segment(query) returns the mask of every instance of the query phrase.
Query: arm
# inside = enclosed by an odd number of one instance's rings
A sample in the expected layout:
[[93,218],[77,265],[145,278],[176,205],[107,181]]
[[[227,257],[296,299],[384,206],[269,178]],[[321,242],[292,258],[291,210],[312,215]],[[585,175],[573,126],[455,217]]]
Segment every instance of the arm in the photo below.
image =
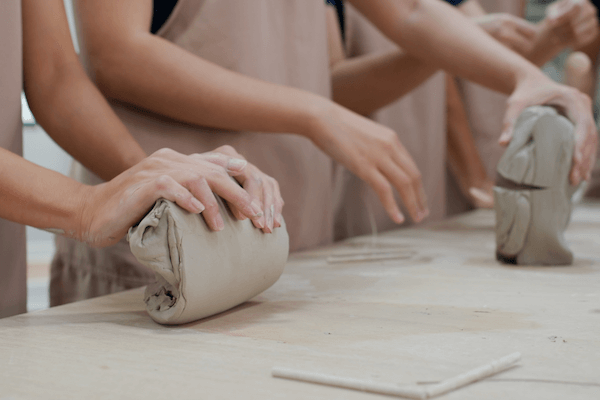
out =
[[[40,2],[33,0],[23,0],[24,81],[27,97],[34,115],[51,137],[77,160],[105,180],[110,180],[144,159],[145,153],[114,113],[102,95],[87,77],[73,48],[62,0],[51,0]],[[232,212],[240,219],[251,217],[256,226],[267,232],[280,225],[283,202],[276,182],[249,163],[245,173],[236,177],[251,196],[263,205],[265,211],[259,215],[255,213],[249,214],[249,208],[239,209],[232,203]],[[219,230],[222,226],[222,219],[210,192],[203,191],[207,209],[202,214],[212,230]],[[73,183],[64,184],[67,189],[75,187]],[[236,153],[232,157],[242,157]]]
[[105,180],[109,180],[143,159],[146,155],[113,112],[104,98],[87,77],[78,59],[73,47],[62,0],[50,0],[41,2],[34,0],[24,0],[22,5],[23,19],[23,60],[25,91],[30,106],[37,120],[53,139],[77,160]]
[[92,73],[99,88],[107,96],[166,116],[197,125],[217,127],[222,129],[294,133],[308,137],[322,150],[372,186],[379,196],[391,218],[399,224],[405,219],[394,199],[394,189],[399,192],[413,219],[420,222],[428,213],[426,202],[418,169],[398,139],[396,133],[346,109],[329,100],[305,91],[261,81],[228,70],[194,55],[172,43],[149,33],[153,4],[151,0],[79,0],[75,2],[83,39],[83,48],[87,51]]
[[378,109],[391,103],[414,89],[434,74],[439,69],[407,54],[400,49],[391,52],[345,59],[341,33],[334,9],[328,8],[327,12],[328,38],[332,79],[332,93],[334,101],[349,109],[362,115],[369,115]]
[[573,166],[570,177],[573,184],[578,184],[581,180],[590,178],[598,140],[596,130],[591,111],[591,101],[589,97],[574,89],[553,82],[542,74],[537,67],[487,35],[472,22],[450,6],[436,0],[348,0],[387,36],[398,44],[410,54],[437,65],[453,74],[505,93],[512,93],[508,101],[500,143],[505,145],[509,142],[516,119],[526,107],[539,104],[550,104],[562,108],[570,120],[575,123],[576,146]]
[[[171,150],[160,150],[108,182],[95,186],[86,186],[62,175],[33,164],[6,150],[0,148],[0,218],[52,231],[100,247],[114,244],[125,235],[128,229],[142,218],[158,199],[163,198],[170,200],[192,213],[199,213],[218,206],[213,195],[213,191],[254,219],[261,216],[261,210],[248,193],[228,177],[233,176],[242,181],[248,178],[248,165],[243,160],[227,156],[222,149],[209,153],[184,156]],[[225,148],[225,153],[234,150]]]
[[491,192],[494,183],[488,177],[473,138],[465,110],[455,79],[447,75],[446,83],[447,111],[447,163],[450,171],[456,180],[463,195],[475,206],[489,208],[493,207],[493,196]]

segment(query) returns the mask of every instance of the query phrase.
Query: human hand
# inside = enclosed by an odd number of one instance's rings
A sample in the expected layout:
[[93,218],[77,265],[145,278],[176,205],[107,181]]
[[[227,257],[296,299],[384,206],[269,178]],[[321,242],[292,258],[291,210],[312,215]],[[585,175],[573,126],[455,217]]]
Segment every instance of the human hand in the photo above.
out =
[[391,219],[398,224],[403,223],[405,219],[399,208],[394,196],[394,189],[398,191],[413,221],[420,222],[429,214],[426,197],[418,168],[394,131],[346,109],[330,101],[325,101],[325,104],[319,104],[316,122],[308,137],[322,150],[372,187],[375,191]]
[[490,13],[473,19],[476,23],[494,38],[513,50],[523,55],[527,55],[532,49],[537,33],[537,26],[523,19],[507,13]]
[[[272,233],[274,228],[281,226],[282,220],[282,209],[284,205],[284,201],[281,195],[279,184],[275,179],[264,173],[251,163],[248,163],[244,169],[234,177],[253,198],[258,201],[263,211],[263,216],[259,219],[254,219],[253,222],[256,227],[262,229],[266,233]],[[232,158],[245,160],[245,158],[232,147],[226,145],[215,149],[212,153],[220,153]],[[243,220],[249,217],[233,204],[229,204],[231,211],[238,220]]]
[[494,184],[491,180],[486,180],[486,181],[476,185],[471,186],[468,190],[467,198],[474,207],[479,208],[485,208],[489,209],[494,208],[494,201],[493,188]]
[[596,7],[588,0],[562,0],[554,3],[547,8],[546,13],[547,18],[542,22],[543,28],[553,41],[576,48],[589,44],[598,34],[598,20]]
[[541,73],[528,77],[519,81],[514,91],[507,101],[507,108],[504,120],[503,131],[499,140],[500,144],[507,145],[511,140],[515,123],[520,114],[529,106],[538,105],[550,105],[559,108],[574,125],[575,145],[572,168],[570,174],[570,181],[572,185],[578,185],[582,179],[589,180],[591,176],[591,170],[595,163],[598,140],[596,126],[593,119],[591,98],[574,88],[555,83]]
[[83,186],[81,197],[79,232],[74,237],[96,247],[112,245],[125,235],[130,226],[140,221],[158,199],[163,198],[170,200],[192,213],[202,213],[210,229],[218,231],[225,227],[214,194],[218,195],[235,207],[239,213],[251,219],[262,228],[263,211],[258,201],[229,177],[243,175],[248,163],[244,160],[213,152],[186,156],[169,149],[161,149],[110,181],[96,186]]

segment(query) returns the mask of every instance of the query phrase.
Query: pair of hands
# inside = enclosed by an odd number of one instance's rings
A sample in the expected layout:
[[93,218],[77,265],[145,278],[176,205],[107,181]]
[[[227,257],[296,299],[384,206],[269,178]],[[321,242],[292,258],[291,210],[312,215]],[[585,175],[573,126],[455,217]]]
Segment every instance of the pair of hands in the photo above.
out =
[[523,19],[507,13],[492,13],[473,19],[492,36],[503,44],[527,58],[539,54],[543,54],[547,48],[550,53],[557,46],[559,51],[567,47],[579,48],[588,44],[598,35],[598,29],[597,8],[588,0],[560,0],[549,6],[546,11],[546,18],[538,24],[531,23]]
[[[263,173],[256,167],[248,162],[230,146],[223,146],[212,152],[186,156],[169,149],[159,150],[136,165],[108,182],[95,186],[84,186],[79,217],[81,227],[78,239],[96,247],[102,247],[114,244],[127,233],[129,227],[140,221],[158,199],[164,198],[174,202],[191,213],[201,213],[209,227],[216,232],[224,229],[224,223],[216,200],[215,193],[227,201],[232,212],[237,219],[242,220],[250,218],[255,226],[268,233],[281,226],[282,220],[281,214],[284,203],[276,180]],[[234,182],[232,176],[238,183]]]

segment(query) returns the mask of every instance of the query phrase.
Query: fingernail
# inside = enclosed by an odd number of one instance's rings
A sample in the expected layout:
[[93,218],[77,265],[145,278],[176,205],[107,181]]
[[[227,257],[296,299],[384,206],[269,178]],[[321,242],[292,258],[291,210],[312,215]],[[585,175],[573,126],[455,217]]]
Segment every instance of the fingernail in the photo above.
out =
[[400,224],[404,223],[405,219],[405,218],[401,212],[397,211],[394,219],[396,223]]
[[220,214],[219,214],[215,217],[214,222],[216,229],[216,231],[222,231],[224,228],[224,222]]
[[263,212],[259,202],[257,201],[259,200],[252,200],[252,203],[250,204],[250,208],[252,208],[252,218],[255,219],[259,218],[263,216]]
[[281,214],[277,214],[275,217],[275,222],[277,227],[281,227],[282,225],[282,216]]
[[228,162],[227,166],[227,170],[230,171],[235,172],[239,172],[243,170],[246,166],[247,165],[247,161],[242,159],[231,158]]
[[510,138],[509,134],[506,131],[502,133],[499,139],[499,143],[502,144],[506,143]]
[[199,200],[194,197],[193,196],[191,201],[193,208],[196,210],[193,212],[197,213],[200,213],[204,211],[205,207]]

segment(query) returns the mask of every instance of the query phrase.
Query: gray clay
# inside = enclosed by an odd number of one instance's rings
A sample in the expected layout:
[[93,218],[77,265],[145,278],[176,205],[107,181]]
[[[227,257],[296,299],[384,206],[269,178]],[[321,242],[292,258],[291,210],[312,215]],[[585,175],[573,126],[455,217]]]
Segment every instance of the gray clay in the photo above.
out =
[[282,273],[287,260],[289,242],[285,222],[271,234],[265,234],[253,226],[251,220],[238,221],[221,199],[217,198],[226,228],[219,232],[210,231],[201,215],[191,214],[169,201],[163,199],[156,202],[155,206],[137,226],[130,229],[128,238],[132,252],[137,259],[155,272],[157,281],[146,288],[145,300],[148,312],[155,321],[164,324],[181,324],[207,317],[234,307],[257,295],[274,284]]
[[574,145],[573,124],[550,107],[537,106],[526,109],[519,118],[516,124],[513,139],[497,165],[498,176],[497,185],[494,190],[496,217],[496,231],[497,257],[500,261],[522,265],[570,265],[574,258],[563,236],[570,218],[574,188],[568,183]]

